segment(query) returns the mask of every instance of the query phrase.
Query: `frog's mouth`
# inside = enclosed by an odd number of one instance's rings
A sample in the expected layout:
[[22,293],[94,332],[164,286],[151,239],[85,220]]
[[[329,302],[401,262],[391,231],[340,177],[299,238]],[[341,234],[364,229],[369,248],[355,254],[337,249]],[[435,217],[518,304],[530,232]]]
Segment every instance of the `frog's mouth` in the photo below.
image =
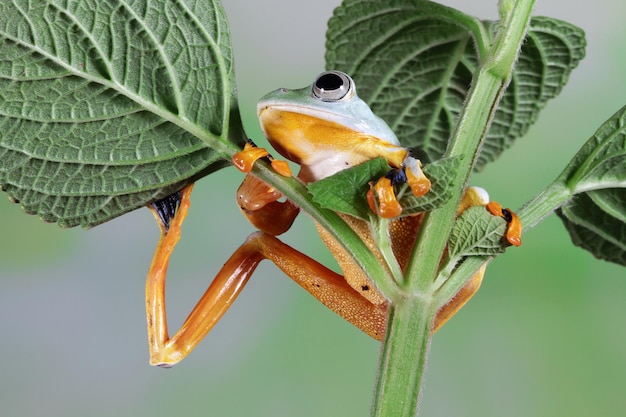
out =
[[381,140],[397,146],[401,146],[400,142],[389,126],[380,118],[374,114],[364,102],[334,103],[332,109],[322,108],[313,104],[301,103],[287,103],[281,100],[263,99],[258,103],[257,112],[260,121],[267,112],[276,111],[294,114],[316,119],[321,123],[335,124],[346,128],[354,132],[374,136]]
[[400,167],[408,154],[408,150],[373,135],[356,131],[349,127],[333,122],[304,114],[300,112],[286,111],[272,106],[268,106],[260,112],[259,118],[264,132],[273,148],[283,156],[300,165],[302,169],[300,178],[306,181],[314,181],[324,178],[342,170],[379,156],[384,156],[392,166]]

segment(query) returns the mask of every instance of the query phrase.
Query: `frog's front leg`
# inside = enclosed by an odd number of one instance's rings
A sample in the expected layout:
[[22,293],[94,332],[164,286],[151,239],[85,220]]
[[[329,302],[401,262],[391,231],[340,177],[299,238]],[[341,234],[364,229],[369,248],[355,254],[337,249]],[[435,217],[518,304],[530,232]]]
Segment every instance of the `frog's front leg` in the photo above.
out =
[[[401,183],[407,183],[416,197],[421,197],[430,191],[431,183],[422,170],[420,161],[410,156],[406,156],[400,166],[392,168],[384,177],[370,183],[370,188],[367,197],[370,208],[384,218],[393,218],[399,216],[402,212],[402,208],[395,195],[394,186]],[[388,159],[391,165],[394,166],[393,159]]]
[[287,162],[285,161],[274,159],[265,148],[259,147],[249,138],[244,146],[244,149],[234,154],[231,159],[234,166],[242,172],[249,173],[252,169],[255,162],[260,159],[265,157],[269,158],[272,168],[281,175],[288,177],[292,176],[291,170]]
[[503,208],[498,202],[492,201],[486,205],[487,210],[494,216],[502,217],[507,222],[506,237],[507,241],[512,245],[520,247],[521,243],[522,223],[516,213],[507,208]]

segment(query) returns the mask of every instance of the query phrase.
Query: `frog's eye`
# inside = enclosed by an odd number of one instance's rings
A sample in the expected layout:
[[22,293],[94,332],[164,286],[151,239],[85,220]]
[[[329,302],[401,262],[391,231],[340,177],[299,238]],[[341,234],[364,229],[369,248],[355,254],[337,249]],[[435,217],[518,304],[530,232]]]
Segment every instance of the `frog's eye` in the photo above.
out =
[[319,75],[312,86],[312,96],[323,101],[338,101],[344,99],[351,98],[355,93],[355,88],[353,80],[345,73],[337,71],[328,71]]

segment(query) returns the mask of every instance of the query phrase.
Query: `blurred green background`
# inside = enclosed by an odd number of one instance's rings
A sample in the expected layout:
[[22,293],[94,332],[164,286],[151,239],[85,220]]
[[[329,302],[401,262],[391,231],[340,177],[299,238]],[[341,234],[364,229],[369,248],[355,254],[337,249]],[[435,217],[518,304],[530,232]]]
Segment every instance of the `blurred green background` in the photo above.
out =
[[[368,416],[380,345],[332,314],[269,264],[263,264],[236,303],[200,346],[184,362],[170,370],[149,367],[144,312],[144,279],[159,232],[145,208],[89,231],[62,229],[21,213],[18,207],[0,198],[0,415],[5,416],[299,416]],[[481,292],[433,338],[421,412],[425,416],[623,416],[626,409],[626,270],[597,260],[574,246],[554,215],[524,236],[524,245],[497,259],[489,268]],[[487,187],[492,197],[515,209],[551,181],[596,127],[626,102],[626,3],[604,0],[572,4],[566,1],[538,0],[535,13],[563,19],[583,27],[588,37],[588,53],[563,93],[550,103],[528,135],[472,182]],[[254,112],[256,99],[271,89],[306,86],[323,68],[325,23],[338,1],[231,1],[224,1],[231,23],[242,109],[249,135],[260,138]],[[230,253],[253,231],[238,212],[232,195],[243,176],[231,168],[201,181],[195,190],[191,213],[170,269],[168,304],[171,328],[177,327]],[[299,249],[327,263],[333,262],[304,215],[284,238]],[[486,19],[497,17],[496,1],[471,4],[458,0],[445,3]]]

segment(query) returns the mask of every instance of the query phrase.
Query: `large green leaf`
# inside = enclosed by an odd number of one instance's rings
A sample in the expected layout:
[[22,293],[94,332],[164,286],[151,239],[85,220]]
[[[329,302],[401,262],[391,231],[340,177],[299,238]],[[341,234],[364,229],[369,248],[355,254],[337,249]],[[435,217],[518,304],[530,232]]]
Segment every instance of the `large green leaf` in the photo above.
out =
[[[626,189],[611,189],[590,192],[583,194],[570,201],[560,208],[557,213],[568,231],[574,244],[592,253],[595,257],[626,266],[626,206]],[[616,198],[622,198],[621,211],[614,217],[609,210],[605,210],[604,202]]]
[[193,179],[226,165],[224,148],[241,141],[238,129],[229,130],[229,124],[238,123],[234,95],[235,91],[231,49],[226,18],[218,1],[161,0],[124,2],[109,0],[87,2],[8,0],[0,3],[0,186],[29,213],[36,213],[47,221],[55,221],[64,226],[82,225],[88,227],[101,223],[167,195]]
[[560,177],[560,181],[564,183],[574,196],[557,211],[575,244],[587,250],[599,258],[626,266],[626,105],[600,127],[581,149]]
[[[374,0],[345,0],[328,23],[326,68],[342,70],[352,75],[358,88],[359,94],[379,116],[386,120],[405,146],[420,149],[432,160],[438,159],[444,152],[477,66],[483,63],[498,24],[491,22],[483,22],[454,10],[431,2],[395,0],[382,2]],[[585,42],[583,31],[565,22],[546,18],[533,18],[510,84],[497,110],[476,165],[476,170],[493,160],[517,138],[524,135],[548,100],[556,96],[566,82],[570,73],[584,55]]]

